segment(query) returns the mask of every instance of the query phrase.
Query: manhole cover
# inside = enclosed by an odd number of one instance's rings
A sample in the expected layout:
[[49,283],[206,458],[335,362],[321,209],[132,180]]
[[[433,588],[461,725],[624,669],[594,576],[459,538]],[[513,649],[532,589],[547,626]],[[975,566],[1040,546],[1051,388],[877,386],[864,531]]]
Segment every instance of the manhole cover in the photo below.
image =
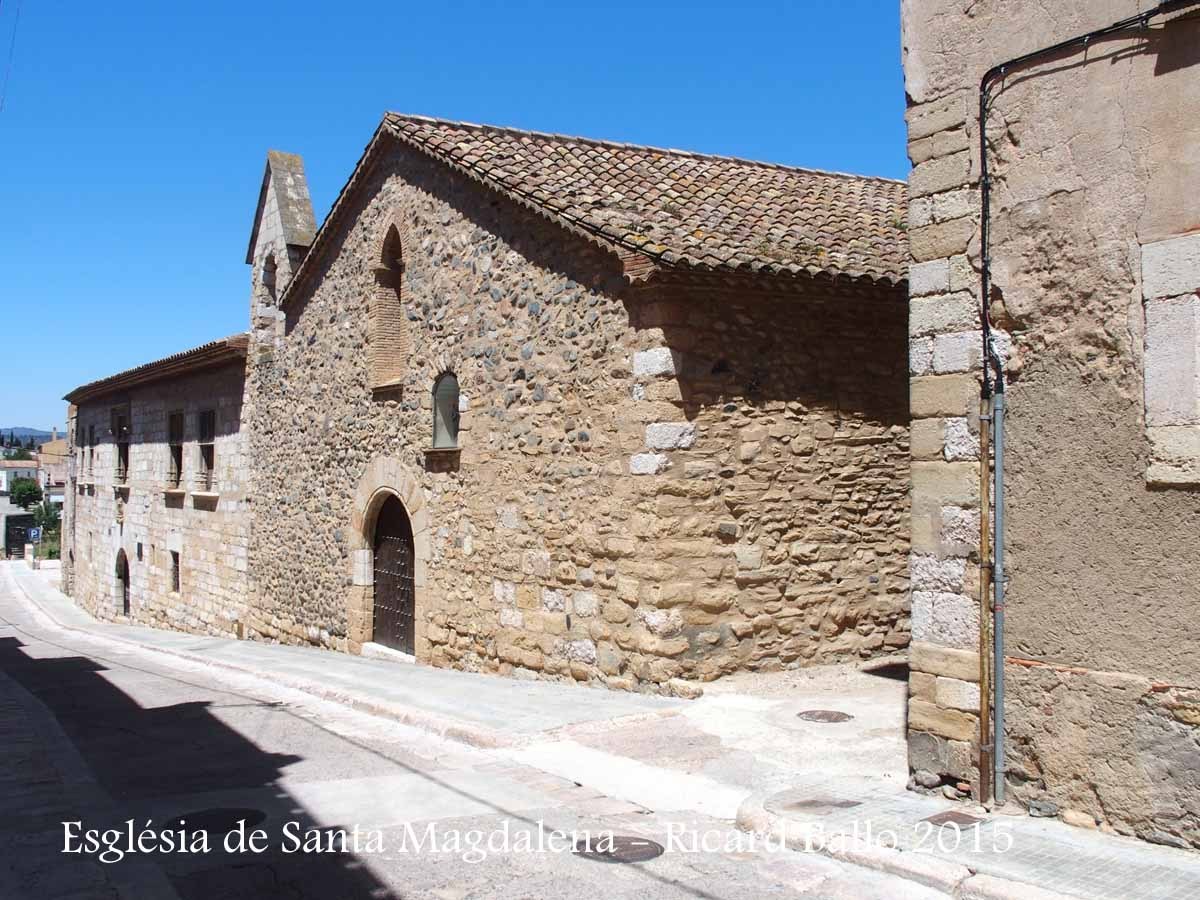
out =
[[844,722],[854,719],[853,715],[839,711],[833,710],[806,710],[797,714],[798,718],[805,721],[820,723],[837,723]]
[[779,815],[800,814],[808,814],[825,815],[834,813],[839,810],[849,809],[861,805],[861,801],[851,799],[812,795],[803,789],[789,789],[768,797],[764,802],[764,808],[768,811]]
[[943,826],[953,824],[961,828],[970,827],[980,824],[984,820],[980,818],[962,812],[954,811],[948,811],[928,817],[923,820],[937,826]]
[[263,822],[267,817],[265,811],[249,808],[211,808],[182,814],[166,826],[173,830],[185,829],[190,832],[203,831],[212,834],[224,835],[236,830],[240,821],[245,820],[245,828],[250,829]]
[[801,800],[780,804],[780,810],[809,811],[820,809],[843,809],[855,807],[862,804],[858,801],[846,800],[820,799],[813,799]]
[[655,841],[635,836],[603,834],[577,840],[573,852],[577,855],[599,861],[617,863],[636,863],[650,860],[662,855],[665,847]]

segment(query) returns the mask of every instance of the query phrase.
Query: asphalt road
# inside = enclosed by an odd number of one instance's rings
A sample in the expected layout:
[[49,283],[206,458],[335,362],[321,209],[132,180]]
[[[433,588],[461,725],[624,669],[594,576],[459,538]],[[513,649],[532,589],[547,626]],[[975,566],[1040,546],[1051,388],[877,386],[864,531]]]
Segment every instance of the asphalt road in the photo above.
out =
[[[256,679],[187,663],[56,628],[33,614],[6,581],[0,581],[0,897],[6,900],[136,898],[158,900],[418,898],[698,898],[721,900],[773,898],[921,898],[941,896],[903,881],[813,855],[752,846],[730,823],[692,816],[666,815],[601,795],[495,752],[472,749]],[[628,835],[635,857],[664,844],[660,857],[627,863],[590,858],[571,849],[587,833],[602,857],[610,847],[606,834]],[[225,849],[226,836],[241,821],[252,847]]]

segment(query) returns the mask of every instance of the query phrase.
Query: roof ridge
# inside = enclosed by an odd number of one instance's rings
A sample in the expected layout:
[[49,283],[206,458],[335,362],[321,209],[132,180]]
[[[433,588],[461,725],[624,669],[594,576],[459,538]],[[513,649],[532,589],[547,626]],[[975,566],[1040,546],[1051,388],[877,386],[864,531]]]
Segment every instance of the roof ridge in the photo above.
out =
[[649,151],[674,156],[730,162],[763,168],[864,181],[876,181],[905,186],[907,181],[876,175],[867,175],[751,159],[729,155],[625,142],[506,126],[447,119],[416,114],[401,113],[389,110],[385,113],[384,120],[400,120],[481,131],[502,132],[508,134],[559,141],[567,141],[608,148]]

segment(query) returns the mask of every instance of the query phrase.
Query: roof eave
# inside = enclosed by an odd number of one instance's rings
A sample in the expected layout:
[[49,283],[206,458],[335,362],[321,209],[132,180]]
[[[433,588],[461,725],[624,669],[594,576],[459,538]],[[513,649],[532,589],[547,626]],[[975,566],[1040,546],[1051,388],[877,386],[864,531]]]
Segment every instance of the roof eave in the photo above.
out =
[[249,341],[249,334],[239,334],[206,344],[78,387],[62,398],[71,404],[78,405],[110,394],[151,383],[170,377],[194,373],[245,360]]

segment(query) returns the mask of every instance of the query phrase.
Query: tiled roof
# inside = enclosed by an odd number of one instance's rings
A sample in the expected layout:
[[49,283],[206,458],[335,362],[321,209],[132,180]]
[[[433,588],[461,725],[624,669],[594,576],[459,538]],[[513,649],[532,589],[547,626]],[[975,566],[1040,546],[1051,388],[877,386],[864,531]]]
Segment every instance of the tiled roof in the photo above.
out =
[[11,469],[35,469],[39,466],[36,460],[22,460],[0,459],[0,468]]
[[245,358],[249,341],[247,332],[234,335],[174,354],[75,388],[63,398],[69,402],[77,404],[110,393],[175,375],[193,372]]
[[492,187],[619,248],[644,254],[664,266],[705,270],[840,275],[897,283],[907,276],[907,239],[902,227],[906,214],[906,184],[888,179],[841,174],[708,155],[389,113],[382,127],[400,139],[478,178]]

